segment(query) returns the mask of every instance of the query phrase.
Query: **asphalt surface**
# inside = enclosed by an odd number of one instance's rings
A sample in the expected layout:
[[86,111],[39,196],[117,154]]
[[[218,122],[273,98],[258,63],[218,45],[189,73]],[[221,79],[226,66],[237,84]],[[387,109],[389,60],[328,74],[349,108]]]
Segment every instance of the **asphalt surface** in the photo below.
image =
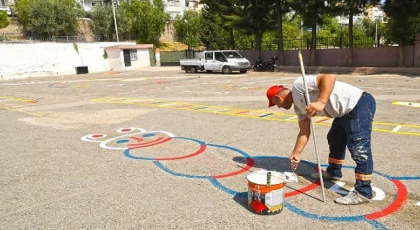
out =
[[[286,183],[283,211],[275,215],[258,215],[247,208],[247,175],[261,169],[280,172],[289,171],[287,158],[292,150],[299,127],[293,112],[267,107],[266,89],[274,84],[290,85],[299,74],[275,73],[254,73],[225,75],[204,73],[186,74],[176,67],[145,68],[139,71],[0,81],[0,144],[0,229],[272,229],[416,229],[420,224],[420,119],[420,76],[386,75],[338,75],[338,79],[359,87],[371,93],[377,100],[372,146],[374,157],[374,175],[375,199],[371,203],[354,206],[337,205],[334,200],[352,188],[354,181],[354,164],[348,152],[342,181],[325,183],[326,201],[322,201],[322,190],[310,176],[317,162],[312,137],[302,156],[303,162],[297,170],[299,183]],[[314,117],[317,145],[321,163],[324,169],[328,161],[328,149],[326,136],[332,119]]]

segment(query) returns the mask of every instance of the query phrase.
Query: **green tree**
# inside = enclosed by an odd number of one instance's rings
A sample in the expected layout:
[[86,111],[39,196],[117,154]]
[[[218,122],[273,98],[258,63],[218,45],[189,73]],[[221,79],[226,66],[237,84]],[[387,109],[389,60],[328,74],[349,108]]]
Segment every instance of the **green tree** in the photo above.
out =
[[353,35],[354,37],[353,28],[354,25],[353,16],[363,12],[367,4],[372,4],[377,5],[379,2],[379,0],[343,0],[337,7],[337,12],[340,12],[349,17],[349,27],[348,25],[349,30],[348,37],[349,35],[348,41],[349,39],[349,53],[347,61],[347,65],[352,66],[353,64]]
[[7,27],[9,24],[9,20],[6,12],[4,11],[0,11],[0,29],[3,28]]
[[93,22],[91,25],[91,29],[97,40],[104,41],[109,41],[113,40],[113,35],[115,32],[111,31],[115,29],[114,25],[112,7],[110,6],[106,6],[98,5],[93,8],[91,15]]
[[160,36],[164,30],[166,24],[169,20],[169,15],[166,13],[164,11],[161,4],[154,5],[148,0],[131,0],[130,15],[133,23],[132,26],[132,30],[136,35],[139,43],[152,43],[158,46]]
[[263,36],[265,32],[274,30],[276,25],[274,14],[272,7],[267,7],[267,5],[272,5],[272,0],[241,0],[239,9],[243,10],[238,11],[234,19],[232,24],[235,29],[237,29],[247,35],[255,35],[255,46],[256,56],[261,56],[262,42]]
[[274,2],[274,7],[277,20],[277,24],[278,46],[279,58],[278,62],[282,65],[284,65],[285,60],[284,51],[284,36],[283,27],[284,19],[286,18],[286,14],[291,11],[291,6],[287,0],[273,0]]
[[[117,18],[118,22],[117,27],[118,27],[119,39],[126,40],[130,40],[132,39],[131,32],[132,34],[133,23],[133,19],[130,15],[130,7],[129,3],[125,2],[121,2],[118,8],[117,9]],[[112,18],[112,26],[113,24],[114,26],[114,22]],[[115,32],[115,27],[113,26],[112,27]]]
[[77,31],[78,25],[77,18],[80,13],[80,5],[74,1],[70,0],[21,0],[17,2],[16,8],[18,15],[18,21],[22,24],[25,34],[38,38],[50,38],[51,36],[64,35],[73,35]]
[[416,33],[420,32],[420,18],[419,14],[420,8],[420,2],[415,0],[402,0],[396,1],[386,0],[383,8],[385,12],[390,18],[388,25],[389,35],[393,41],[399,44],[399,66],[403,66],[404,60],[404,46],[410,44],[414,42]]
[[198,47],[200,44],[200,40],[199,36],[201,28],[201,18],[199,13],[195,11],[185,11],[183,16],[178,18],[177,19],[174,23],[174,25],[178,38],[183,41],[183,43],[187,44],[189,48],[192,47]]
[[310,65],[316,65],[316,57],[317,29],[318,29],[317,25],[323,25],[323,20],[322,15],[327,14],[331,12],[335,9],[337,1],[313,0],[290,0],[291,5],[294,10],[302,16],[303,21],[303,25],[311,28],[311,40],[310,44],[311,48]]
[[229,42],[229,33],[222,25],[222,19],[220,16],[209,11],[209,7],[205,7],[201,12],[200,17],[200,26],[199,35],[201,43],[208,49],[212,50],[219,49],[230,49]]
[[215,16],[215,17],[221,19],[216,21],[217,25],[216,29],[217,28],[222,28],[224,31],[215,31],[212,33],[228,33],[229,36],[227,41],[229,45],[228,44],[228,49],[237,49],[235,42],[235,33],[238,33],[238,31],[234,31],[234,27],[233,25],[234,21],[238,19],[238,15],[241,9],[242,9],[240,5],[240,0],[203,0],[199,2],[203,4],[208,7],[206,9],[208,13]]

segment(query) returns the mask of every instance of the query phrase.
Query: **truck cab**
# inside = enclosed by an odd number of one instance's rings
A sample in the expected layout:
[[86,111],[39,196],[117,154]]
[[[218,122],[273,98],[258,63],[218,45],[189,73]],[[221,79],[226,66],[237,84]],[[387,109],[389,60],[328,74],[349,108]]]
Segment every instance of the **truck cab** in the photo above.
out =
[[194,73],[198,71],[217,72],[222,72],[225,74],[229,74],[233,71],[238,71],[241,73],[246,73],[251,66],[249,60],[243,57],[240,53],[235,50],[217,50],[213,51],[204,51],[201,58],[197,59],[181,59],[180,62],[182,70],[186,70],[184,71]]

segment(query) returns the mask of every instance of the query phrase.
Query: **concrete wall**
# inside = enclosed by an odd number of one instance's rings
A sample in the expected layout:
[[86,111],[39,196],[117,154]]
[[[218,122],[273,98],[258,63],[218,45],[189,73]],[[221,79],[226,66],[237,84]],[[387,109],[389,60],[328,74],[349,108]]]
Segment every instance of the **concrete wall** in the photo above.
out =
[[[358,67],[399,67],[399,47],[374,47],[370,48],[353,48],[353,66]],[[317,66],[337,67],[339,66],[343,67],[347,66],[348,52],[350,51],[346,48],[344,49],[320,49],[316,50]],[[404,67],[420,67],[420,35],[418,35],[415,46],[407,46],[403,47],[404,51]],[[285,50],[285,66],[299,66],[299,61],[297,56],[298,50]],[[254,51],[239,51],[244,56],[253,64],[255,64],[256,56]],[[274,50],[272,51],[263,51],[261,55],[264,61],[268,60],[273,56],[278,56],[278,50]],[[310,50],[304,49],[306,50],[301,50],[305,65],[310,65]]]
[[414,49],[414,53],[413,58],[414,56],[413,62],[414,66],[419,67],[420,67],[420,34],[417,34],[416,37],[416,41]]
[[108,62],[110,65],[111,70],[116,70],[114,71],[122,70],[123,64],[124,66],[123,57],[123,53],[121,50],[117,49],[109,49],[111,50],[107,50],[108,60]]
[[106,42],[103,43],[78,43],[79,49],[79,55],[75,50],[72,43],[38,43],[16,44],[10,43],[4,44],[0,44],[0,55],[2,58],[0,62],[0,79],[9,79],[33,77],[40,76],[67,75],[76,74],[76,66],[88,66],[90,73],[109,71],[111,69],[107,60],[103,58],[104,51],[104,47],[120,44],[136,44],[133,42],[124,43]]

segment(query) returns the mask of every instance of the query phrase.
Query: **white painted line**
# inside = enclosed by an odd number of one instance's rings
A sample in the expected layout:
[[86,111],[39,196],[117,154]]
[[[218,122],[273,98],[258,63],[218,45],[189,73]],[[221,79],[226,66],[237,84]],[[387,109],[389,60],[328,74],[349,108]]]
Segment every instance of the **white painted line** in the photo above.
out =
[[337,193],[343,195],[347,195],[348,193],[348,191],[347,191],[342,188],[345,184],[344,182],[338,181],[339,182],[335,182],[335,183],[329,190]]
[[[343,195],[347,195],[349,192],[344,188],[345,182],[339,181],[337,182],[335,182],[335,183],[329,190],[336,193]],[[384,191],[379,188],[372,186],[372,190],[375,192],[375,196],[371,199],[373,200],[380,201],[385,199],[386,195]],[[353,192],[354,188],[353,186],[350,190],[350,193],[352,190]]]
[[286,120],[292,120],[297,118],[297,116],[293,116],[293,117],[285,119]]
[[372,198],[372,200],[375,200],[380,201],[385,199],[385,195],[386,196],[384,191],[376,187],[372,187],[372,190],[376,193],[375,197]]
[[393,132],[397,132],[403,127],[399,125],[400,126],[396,126],[392,131]]

